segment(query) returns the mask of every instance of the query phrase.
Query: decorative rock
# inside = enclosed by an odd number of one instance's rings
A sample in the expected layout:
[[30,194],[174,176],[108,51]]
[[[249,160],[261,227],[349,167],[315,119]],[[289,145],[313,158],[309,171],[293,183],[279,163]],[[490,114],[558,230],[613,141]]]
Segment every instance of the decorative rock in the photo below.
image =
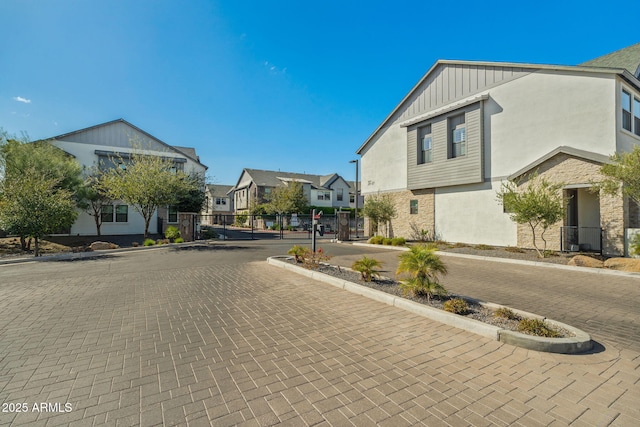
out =
[[611,258],[604,262],[604,267],[611,269],[622,271],[631,272],[640,272],[640,259],[630,258]]
[[603,268],[606,264],[602,261],[588,256],[582,255],[575,255],[568,263],[568,265],[575,266],[585,267],[598,268]]
[[93,251],[98,250],[117,249],[119,246],[115,244],[107,242],[95,241],[97,242],[93,242],[90,246],[90,249]]

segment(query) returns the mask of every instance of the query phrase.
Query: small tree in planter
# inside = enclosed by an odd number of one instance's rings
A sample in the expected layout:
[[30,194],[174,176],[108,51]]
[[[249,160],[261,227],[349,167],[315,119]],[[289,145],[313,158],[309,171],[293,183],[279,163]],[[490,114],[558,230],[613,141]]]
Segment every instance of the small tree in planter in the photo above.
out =
[[438,255],[435,254],[435,248],[427,245],[415,245],[410,248],[410,250],[399,255],[400,261],[396,274],[409,273],[410,279],[401,282],[400,287],[405,294],[416,295],[425,295],[429,302],[434,295],[439,297],[447,295],[447,291],[439,282],[439,275],[448,273],[446,267]]
[[379,277],[380,275],[378,270],[375,269],[378,267],[382,267],[382,263],[375,259],[364,256],[361,259],[354,262],[351,268],[356,271],[360,272],[362,280],[367,282],[371,282],[374,277]]

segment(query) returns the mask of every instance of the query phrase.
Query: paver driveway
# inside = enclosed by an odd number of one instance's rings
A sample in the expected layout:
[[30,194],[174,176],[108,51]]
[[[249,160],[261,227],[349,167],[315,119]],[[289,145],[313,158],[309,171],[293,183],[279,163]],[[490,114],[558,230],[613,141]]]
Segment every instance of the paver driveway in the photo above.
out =
[[[164,249],[94,260],[0,266],[0,397],[0,425],[274,425],[479,425],[640,425],[640,353],[614,348],[577,357],[530,352],[485,339],[278,269],[256,260],[257,247],[238,248],[228,244],[226,249],[176,251]],[[41,403],[54,412],[37,412],[32,405]],[[27,412],[15,413],[16,404],[27,403]]]

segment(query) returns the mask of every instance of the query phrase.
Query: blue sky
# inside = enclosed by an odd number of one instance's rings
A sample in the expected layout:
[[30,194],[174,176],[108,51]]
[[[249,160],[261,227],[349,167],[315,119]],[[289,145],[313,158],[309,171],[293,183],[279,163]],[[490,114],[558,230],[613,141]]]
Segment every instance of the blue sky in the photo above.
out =
[[235,184],[243,167],[320,174],[337,173],[353,181],[355,151],[433,64],[437,59],[499,61],[573,65],[640,42],[633,19],[609,2],[591,1],[486,2],[374,1],[343,1],[147,0],[72,1],[68,0],[2,0],[3,36],[0,40],[0,127],[12,134],[27,132],[31,139],[48,138],[121,117],[169,144],[195,147],[203,163],[209,166],[209,180],[219,184]]

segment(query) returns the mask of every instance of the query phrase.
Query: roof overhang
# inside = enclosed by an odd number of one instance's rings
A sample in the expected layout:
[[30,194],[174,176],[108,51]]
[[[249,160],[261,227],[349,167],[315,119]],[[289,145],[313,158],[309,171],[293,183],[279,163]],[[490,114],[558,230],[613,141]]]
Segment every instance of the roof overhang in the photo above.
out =
[[486,94],[478,95],[471,97],[455,102],[449,104],[439,108],[431,111],[428,113],[418,116],[406,121],[400,123],[399,126],[402,127],[407,127],[433,118],[459,109],[488,99],[490,95]]

